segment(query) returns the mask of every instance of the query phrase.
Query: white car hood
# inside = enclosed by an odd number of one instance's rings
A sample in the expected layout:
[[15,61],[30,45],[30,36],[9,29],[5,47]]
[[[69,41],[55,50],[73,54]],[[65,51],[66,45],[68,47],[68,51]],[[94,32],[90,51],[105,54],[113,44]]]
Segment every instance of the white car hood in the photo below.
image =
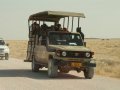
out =
[[0,49],[4,49],[4,53],[9,53],[10,51],[9,52],[9,47],[5,45],[0,45]]
[[7,49],[9,48],[5,45],[0,45],[0,49]]

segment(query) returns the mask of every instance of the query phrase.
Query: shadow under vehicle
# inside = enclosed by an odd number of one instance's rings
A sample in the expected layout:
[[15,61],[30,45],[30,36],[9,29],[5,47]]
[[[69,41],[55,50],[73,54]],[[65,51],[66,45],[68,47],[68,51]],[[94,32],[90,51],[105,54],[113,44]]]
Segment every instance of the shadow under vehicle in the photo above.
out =
[[[96,64],[92,58],[94,53],[90,49],[86,48],[85,43],[80,33],[74,31],[75,25],[77,25],[76,28],[80,28],[80,18],[85,18],[84,14],[82,13],[67,12],[57,11],[43,11],[45,12],[41,12],[31,15],[30,16],[28,20],[29,32],[29,38],[27,52],[27,56],[25,61],[31,61],[32,63],[32,70],[33,72],[37,72],[44,67],[48,68],[48,76],[53,78],[56,77],[57,77],[58,71],[62,73],[67,73],[71,70],[76,70],[79,74],[79,72],[83,71],[84,73],[85,78],[90,79],[94,76],[94,68],[96,65]],[[76,21],[77,23],[74,22]]]

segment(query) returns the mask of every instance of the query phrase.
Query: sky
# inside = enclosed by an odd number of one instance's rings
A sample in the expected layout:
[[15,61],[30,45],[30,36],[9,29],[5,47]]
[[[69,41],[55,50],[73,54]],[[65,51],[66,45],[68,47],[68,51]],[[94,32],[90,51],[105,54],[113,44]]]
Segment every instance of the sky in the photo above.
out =
[[84,13],[86,17],[85,19],[81,19],[80,23],[81,23],[82,30],[85,35],[86,38],[120,38],[120,0],[0,0],[0,37],[1,37],[7,40],[24,40],[28,39],[28,25],[27,20],[28,22],[28,17],[32,14],[39,12],[48,10],[57,11],[64,11],[77,12]]

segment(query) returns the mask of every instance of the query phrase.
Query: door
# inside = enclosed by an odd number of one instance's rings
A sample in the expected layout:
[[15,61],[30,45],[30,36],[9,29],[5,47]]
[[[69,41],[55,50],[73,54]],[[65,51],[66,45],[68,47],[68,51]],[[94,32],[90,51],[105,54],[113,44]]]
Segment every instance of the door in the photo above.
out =
[[36,61],[43,63],[47,63],[48,61],[48,54],[46,46],[46,39],[41,36],[38,41],[38,43],[35,47],[34,52]]

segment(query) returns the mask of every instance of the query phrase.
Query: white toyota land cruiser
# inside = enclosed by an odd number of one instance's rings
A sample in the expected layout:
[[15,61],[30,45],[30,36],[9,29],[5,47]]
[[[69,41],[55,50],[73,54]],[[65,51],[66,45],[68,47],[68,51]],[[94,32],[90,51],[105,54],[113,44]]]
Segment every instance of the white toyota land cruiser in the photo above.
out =
[[8,60],[9,58],[9,51],[8,44],[6,44],[4,40],[1,38],[0,39],[0,59],[3,59],[5,56],[5,60]]

